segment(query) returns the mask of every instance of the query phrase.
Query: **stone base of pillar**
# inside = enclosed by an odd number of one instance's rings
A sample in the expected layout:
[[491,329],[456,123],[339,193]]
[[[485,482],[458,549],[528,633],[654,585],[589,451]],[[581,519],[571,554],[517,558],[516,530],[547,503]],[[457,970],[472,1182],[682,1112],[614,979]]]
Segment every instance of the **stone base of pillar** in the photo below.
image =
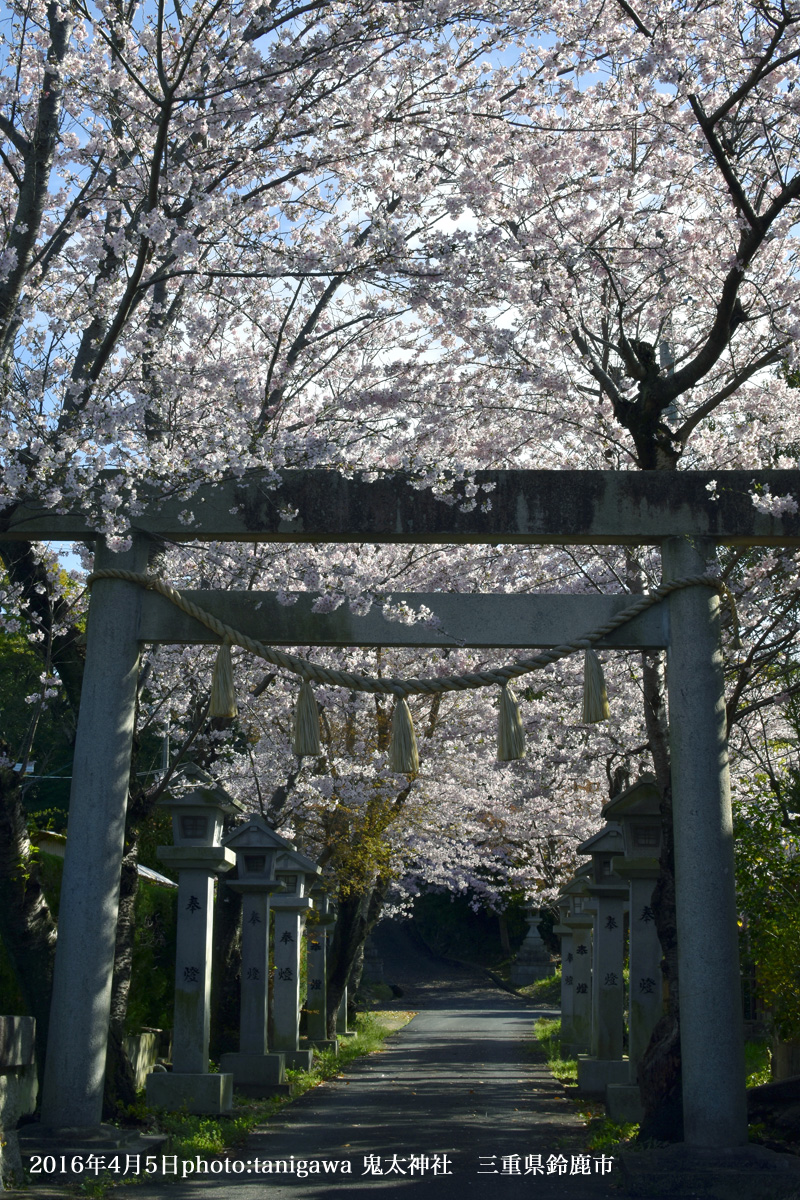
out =
[[628,1084],[630,1079],[630,1063],[628,1059],[610,1060],[597,1059],[586,1056],[578,1056],[578,1089],[581,1094],[604,1097],[609,1084]]
[[527,961],[523,959],[518,959],[511,963],[510,974],[510,981],[512,986],[517,988],[525,986],[542,979],[548,978],[552,975],[554,970],[552,964],[542,964]]
[[796,1156],[771,1150],[759,1145],[709,1149],[679,1143],[650,1150],[636,1148],[630,1151],[623,1151],[615,1164],[620,1166],[625,1193],[632,1196],[662,1197],[671,1199],[702,1196],[733,1196],[746,1197],[750,1200],[791,1200],[799,1194],[800,1166]]
[[[142,1135],[137,1131],[104,1124],[90,1127],[70,1128],[52,1128],[33,1123],[22,1128],[18,1133],[19,1152],[23,1169],[30,1170],[32,1157],[53,1156],[58,1167],[64,1159],[67,1170],[63,1172],[58,1170],[48,1175],[48,1182],[59,1186],[73,1183],[91,1173],[89,1168],[72,1171],[73,1158],[85,1161],[91,1155],[113,1157],[121,1152],[146,1156],[160,1150],[168,1140],[168,1135]],[[3,1135],[8,1139],[10,1131],[6,1130]]]
[[337,1038],[315,1038],[301,1039],[301,1049],[310,1049],[318,1051],[329,1049],[333,1049],[336,1054],[338,1051],[338,1035]]
[[643,1109],[639,1087],[635,1084],[608,1084],[606,1091],[606,1107],[609,1118],[618,1123],[640,1123],[643,1117]]
[[216,1115],[231,1111],[233,1104],[233,1074],[154,1072],[146,1077],[146,1099],[148,1106],[175,1110],[184,1109],[190,1113]]
[[230,1052],[222,1055],[220,1061],[221,1071],[232,1075],[235,1089],[253,1097],[266,1097],[291,1094],[291,1088],[285,1073],[285,1053],[272,1053],[260,1055],[243,1052]]
[[313,1048],[304,1048],[306,1049],[289,1050],[281,1052],[285,1055],[285,1064],[287,1069],[306,1071],[310,1070],[313,1062],[314,1052]]

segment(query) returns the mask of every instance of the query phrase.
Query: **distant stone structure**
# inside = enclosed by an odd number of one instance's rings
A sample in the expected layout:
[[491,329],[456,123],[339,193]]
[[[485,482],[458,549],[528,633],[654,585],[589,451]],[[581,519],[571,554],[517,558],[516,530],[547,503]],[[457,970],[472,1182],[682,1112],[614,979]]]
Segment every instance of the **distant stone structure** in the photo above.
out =
[[547,977],[553,973],[554,967],[551,957],[537,928],[541,918],[540,909],[530,905],[526,910],[527,932],[524,940],[511,966],[511,984],[515,987],[521,987]]

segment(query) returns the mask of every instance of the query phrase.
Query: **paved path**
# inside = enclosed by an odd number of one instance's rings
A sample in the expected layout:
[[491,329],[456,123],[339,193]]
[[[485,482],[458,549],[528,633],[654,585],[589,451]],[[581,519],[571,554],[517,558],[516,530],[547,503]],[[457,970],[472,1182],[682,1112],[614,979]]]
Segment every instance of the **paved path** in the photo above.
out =
[[[227,1175],[197,1175],[169,1187],[146,1185],[135,1190],[135,1200],[168,1196],[175,1200],[231,1200],[262,1200],[266,1192],[271,1200],[342,1200],[354,1192],[421,1200],[460,1200],[464,1195],[551,1200],[596,1200],[618,1196],[619,1173],[599,1175],[592,1155],[586,1160],[591,1175],[569,1173],[575,1157],[583,1152],[581,1120],[545,1067],[535,1062],[529,1048],[532,1026],[537,1012],[478,973],[424,960],[403,965],[400,981],[405,993],[395,1006],[419,1009],[413,1021],[387,1041],[383,1051],[353,1063],[345,1074],[309,1092],[282,1113],[278,1121],[256,1131],[241,1150],[231,1154]],[[290,1166],[293,1162],[350,1163],[351,1174],[311,1174],[301,1179],[296,1172],[264,1173],[263,1160]],[[546,1173],[549,1156],[563,1155],[567,1174]],[[394,982],[390,954],[386,979]],[[542,1162],[542,1173],[525,1170]]]

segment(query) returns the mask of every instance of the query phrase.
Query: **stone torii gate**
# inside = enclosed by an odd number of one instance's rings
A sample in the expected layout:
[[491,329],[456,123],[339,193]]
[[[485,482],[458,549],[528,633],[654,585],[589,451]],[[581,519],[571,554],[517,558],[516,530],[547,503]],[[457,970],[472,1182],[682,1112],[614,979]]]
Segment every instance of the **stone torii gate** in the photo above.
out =
[[[186,499],[153,500],[132,521],[135,536],[129,553],[110,554],[86,512],[59,515],[31,505],[18,508],[2,533],[4,539],[96,540],[95,569],[145,570],[150,539],[233,541],[617,545],[660,544],[664,582],[705,572],[718,544],[800,546],[800,515],[773,517],[754,509],[753,486],[800,496],[800,472],[477,472],[475,482],[492,485],[490,511],[466,511],[394,475],[368,483],[325,471],[284,472],[279,492],[266,486],[257,474],[203,486],[189,500],[196,519],[185,525]],[[736,1146],[747,1140],[732,837],[718,597],[710,587],[697,586],[678,591],[596,644],[610,649],[667,650],[670,715],[686,1141],[701,1146]],[[91,1131],[100,1121],[119,883],[140,645],[149,642],[208,643],[218,639],[159,596],[122,581],[101,578],[92,589],[86,662],[76,743],[42,1110],[43,1127]],[[625,606],[629,596],[458,595],[439,594],[402,597],[435,609],[454,644],[472,647],[547,647],[579,639]],[[268,593],[191,592],[186,595],[240,630],[269,643],[291,645],[447,645],[447,638],[386,621],[376,612],[359,618],[342,609],[326,615],[312,614],[309,602],[281,608]],[[708,493],[713,478],[718,500]]]

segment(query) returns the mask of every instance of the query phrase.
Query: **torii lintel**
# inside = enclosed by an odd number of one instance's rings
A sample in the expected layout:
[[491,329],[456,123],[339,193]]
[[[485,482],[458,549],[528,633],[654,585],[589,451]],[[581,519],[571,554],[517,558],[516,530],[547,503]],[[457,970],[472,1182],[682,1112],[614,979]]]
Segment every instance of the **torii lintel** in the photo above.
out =
[[[611,545],[656,544],[669,537],[710,538],[719,544],[799,546],[800,542],[800,510],[773,515],[753,504],[759,494],[800,500],[800,470],[725,471],[477,471],[473,478],[478,493],[469,496],[461,480],[443,497],[404,474],[387,474],[377,479],[343,475],[335,471],[316,469],[282,471],[278,487],[274,476],[260,471],[201,485],[189,495],[165,495],[155,485],[139,489],[131,525],[137,532],[174,541],[351,542],[453,544],[548,544]],[[0,526],[3,539],[72,540],[96,538],[98,528],[90,493],[80,511],[58,513],[32,503],[20,505]]]

